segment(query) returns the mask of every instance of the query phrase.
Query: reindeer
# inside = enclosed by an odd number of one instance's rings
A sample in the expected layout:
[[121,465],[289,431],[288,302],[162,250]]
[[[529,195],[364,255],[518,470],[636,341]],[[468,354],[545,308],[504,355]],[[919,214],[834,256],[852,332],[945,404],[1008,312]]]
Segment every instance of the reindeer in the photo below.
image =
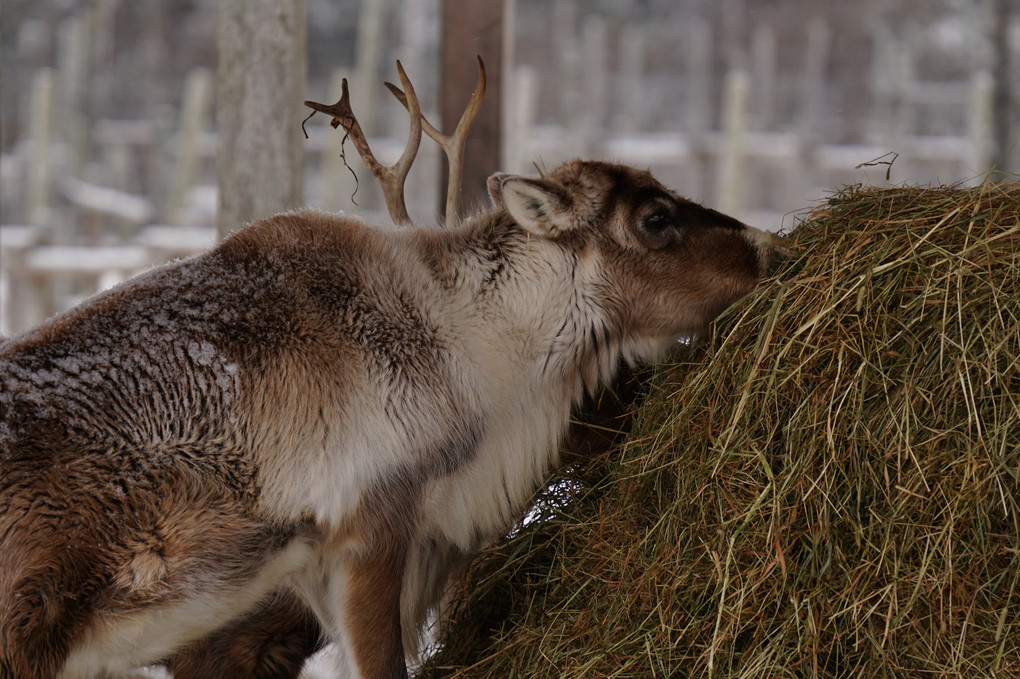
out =
[[[654,363],[682,337],[700,332],[718,313],[753,289],[778,251],[772,236],[678,196],[645,171],[606,162],[574,160],[537,177],[497,174],[487,180],[492,206],[456,224],[456,205],[445,228],[378,229],[355,217],[301,209],[247,225],[204,254],[154,268],[0,345],[0,679],[107,677],[151,662],[168,661],[184,677],[227,666],[214,657],[235,641],[221,636],[245,618],[272,626],[285,622],[306,642],[252,675],[296,672],[318,627],[346,650],[346,671],[363,679],[404,679],[424,622],[449,576],[483,543],[508,530],[555,463],[572,409],[583,395],[612,380],[619,362]],[[397,63],[412,129],[403,157],[390,169],[375,161],[345,96],[333,108],[315,104],[344,126],[385,188],[394,222],[409,224],[401,190],[425,123],[412,85]],[[451,174],[484,85],[484,69],[461,131],[449,138],[432,131],[451,155]]]

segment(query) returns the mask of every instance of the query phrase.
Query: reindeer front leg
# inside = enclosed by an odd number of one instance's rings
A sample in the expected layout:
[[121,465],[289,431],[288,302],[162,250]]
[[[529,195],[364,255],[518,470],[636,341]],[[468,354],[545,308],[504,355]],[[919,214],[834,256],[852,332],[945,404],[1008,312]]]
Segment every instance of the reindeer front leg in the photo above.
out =
[[407,679],[401,617],[402,585],[421,492],[414,476],[399,475],[378,485],[364,495],[358,511],[333,532],[323,545],[319,587],[306,581],[304,589],[326,607],[318,613],[320,619],[333,625],[335,639],[343,642],[358,679]]
[[374,546],[366,552],[346,558],[346,590],[342,605],[343,630],[353,661],[359,672],[360,679],[407,679],[407,674],[402,637],[400,599],[407,549],[405,541]]

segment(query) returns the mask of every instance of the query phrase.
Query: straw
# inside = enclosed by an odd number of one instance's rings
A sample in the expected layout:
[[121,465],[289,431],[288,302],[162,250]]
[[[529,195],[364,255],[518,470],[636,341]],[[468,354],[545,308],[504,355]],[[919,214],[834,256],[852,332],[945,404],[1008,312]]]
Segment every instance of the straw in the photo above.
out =
[[421,670],[420,677],[1020,677],[1020,184],[972,188],[844,188],[813,212],[791,234],[799,255],[758,291],[722,315],[705,345],[688,349],[653,374],[629,438],[618,450],[575,461],[538,497],[543,513],[475,559],[441,625],[437,651]]

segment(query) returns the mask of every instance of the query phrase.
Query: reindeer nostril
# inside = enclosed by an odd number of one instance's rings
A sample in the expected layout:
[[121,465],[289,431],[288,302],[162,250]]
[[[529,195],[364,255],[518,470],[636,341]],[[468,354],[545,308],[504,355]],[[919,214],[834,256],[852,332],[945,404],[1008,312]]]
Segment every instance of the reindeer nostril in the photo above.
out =
[[768,276],[775,272],[778,266],[794,256],[795,250],[787,239],[774,233],[755,228],[747,225],[744,233],[747,240],[758,253],[759,268],[759,276]]
[[777,272],[780,266],[794,256],[796,252],[790,241],[772,232],[765,231],[751,227],[747,227],[746,236],[748,240],[757,251],[759,276],[764,277],[770,276]]
[[767,243],[772,252],[777,256],[786,257],[791,257],[796,253],[791,243],[788,239],[773,233],[767,233]]

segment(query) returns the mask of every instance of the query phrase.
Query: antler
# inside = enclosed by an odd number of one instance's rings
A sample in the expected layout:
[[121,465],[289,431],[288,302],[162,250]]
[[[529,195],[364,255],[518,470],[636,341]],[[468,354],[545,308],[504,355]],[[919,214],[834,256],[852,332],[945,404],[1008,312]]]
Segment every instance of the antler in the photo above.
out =
[[412,85],[398,59],[396,66],[400,80],[407,93],[404,103],[410,114],[410,128],[408,141],[402,154],[393,166],[383,166],[375,157],[371,150],[367,139],[351,108],[347,80],[342,80],[342,96],[336,104],[327,105],[311,101],[303,102],[315,112],[322,112],[332,117],[331,124],[334,128],[342,126],[350,137],[360,155],[381,186],[389,213],[394,223],[398,225],[411,225],[404,198],[404,184],[419,147],[422,133],[422,118],[419,102]]
[[464,150],[469,129],[480,108],[486,87],[486,76],[484,63],[478,55],[479,75],[476,87],[452,135],[443,134],[425,119],[418,108],[413,92],[403,80],[407,95],[392,83],[384,83],[398,100],[407,108],[412,119],[419,116],[424,131],[443,148],[448,160],[449,169],[446,208],[445,212],[447,224],[455,224],[459,216],[459,202],[462,182]]

